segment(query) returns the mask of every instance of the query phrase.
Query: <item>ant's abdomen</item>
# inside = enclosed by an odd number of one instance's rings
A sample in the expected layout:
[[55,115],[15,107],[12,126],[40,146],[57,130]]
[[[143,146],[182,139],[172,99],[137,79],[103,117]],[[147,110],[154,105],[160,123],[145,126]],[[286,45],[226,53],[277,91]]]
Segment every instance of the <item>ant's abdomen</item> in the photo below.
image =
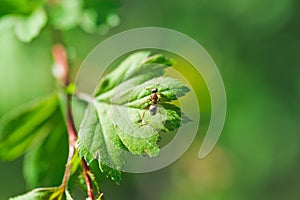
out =
[[152,104],[149,108],[150,113],[151,115],[155,115],[157,111],[157,104],[153,105]]

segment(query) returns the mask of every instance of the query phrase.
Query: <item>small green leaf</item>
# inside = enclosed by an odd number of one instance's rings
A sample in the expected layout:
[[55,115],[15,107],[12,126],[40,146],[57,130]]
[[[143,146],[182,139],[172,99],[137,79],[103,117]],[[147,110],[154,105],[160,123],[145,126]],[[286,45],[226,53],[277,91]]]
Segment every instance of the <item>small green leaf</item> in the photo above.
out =
[[20,16],[16,23],[16,24],[14,28],[16,36],[22,41],[25,42],[29,42],[37,36],[38,36],[43,27],[46,25],[47,21],[47,16],[45,10],[41,7],[37,9],[34,12],[27,16]]
[[[184,95],[190,90],[177,80],[169,77],[162,77],[165,68],[171,65],[174,61],[161,55],[150,56],[150,52],[138,52],[131,55],[112,71],[104,76],[101,80],[99,88],[96,91],[93,103],[89,105],[87,109],[79,130],[78,144],[80,155],[84,157],[90,163],[97,158],[101,170],[112,179],[117,182],[120,180],[120,172],[126,165],[126,160],[124,160],[124,150],[134,154],[143,155],[147,154],[151,157],[157,156],[160,150],[158,144],[161,132],[169,132],[178,128],[182,122],[184,114],[182,114],[180,108],[170,103]],[[158,102],[156,115],[153,115],[147,110],[152,103],[149,99],[152,88],[157,88]]]
[[[49,11],[49,20],[51,25],[60,30],[68,30],[77,26],[79,26],[85,31],[89,33],[106,33],[109,29],[118,25],[120,20],[118,16],[115,13],[118,3],[111,0],[98,1],[80,0],[66,0],[62,1],[58,1],[48,5]],[[103,31],[104,26],[106,27],[107,31]]]
[[47,122],[51,128],[51,132],[45,139],[45,140],[29,151],[25,154],[23,166],[23,171],[26,182],[28,186],[32,188],[45,185],[59,185],[63,176],[65,168],[65,163],[67,159],[68,141],[66,128],[60,112],[58,110],[48,122]]
[[47,122],[52,119],[53,115],[58,109],[58,99],[56,95],[53,95],[38,102],[32,103],[14,111],[15,112],[9,113],[0,119],[0,158],[6,160],[12,160],[18,157],[26,152],[31,148],[39,144],[44,141],[44,140],[52,130],[53,126]]
[[9,200],[73,200],[68,190],[63,191],[61,187],[52,187],[48,188],[38,188],[31,191],[25,194],[17,196],[17,197],[10,198]]
[[[10,198],[9,200],[50,200],[53,195],[61,192],[61,189],[58,187],[54,187],[52,188],[43,188],[35,189],[25,194],[17,196],[17,197]],[[52,199],[54,200],[53,197]]]

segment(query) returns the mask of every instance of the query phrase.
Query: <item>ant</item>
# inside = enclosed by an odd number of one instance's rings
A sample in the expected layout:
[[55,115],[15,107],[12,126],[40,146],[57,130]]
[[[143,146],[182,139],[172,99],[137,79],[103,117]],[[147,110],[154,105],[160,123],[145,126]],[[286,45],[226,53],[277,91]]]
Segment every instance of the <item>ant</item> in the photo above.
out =
[[[151,94],[149,98],[148,99],[150,102],[151,100],[151,105],[149,107],[149,111],[152,116],[156,115],[157,111],[157,103],[160,99],[160,95],[158,94],[158,90],[157,88],[154,88],[151,90]],[[142,118],[142,122],[144,122],[144,118],[146,111],[147,110],[145,110],[142,115],[141,120]],[[147,90],[149,90],[148,88]]]
[[150,105],[149,110],[151,115],[155,115],[157,111],[157,102],[159,101],[159,97],[157,93],[159,91],[157,90],[159,89],[155,88],[151,90],[151,96],[147,99],[150,100],[152,104]]

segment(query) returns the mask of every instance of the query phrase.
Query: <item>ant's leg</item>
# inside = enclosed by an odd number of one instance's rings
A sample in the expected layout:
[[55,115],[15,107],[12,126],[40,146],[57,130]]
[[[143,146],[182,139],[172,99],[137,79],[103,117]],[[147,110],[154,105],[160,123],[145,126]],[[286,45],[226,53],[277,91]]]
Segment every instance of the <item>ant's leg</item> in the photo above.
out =
[[159,94],[156,96],[158,96],[157,101],[158,102],[164,99],[163,98],[163,97],[161,93],[157,93]]
[[145,110],[141,116],[141,120],[140,125],[142,125],[146,124],[144,120],[145,114],[147,110]]
[[145,117],[146,110],[145,110],[142,115],[141,118],[143,121],[144,119],[144,115]]

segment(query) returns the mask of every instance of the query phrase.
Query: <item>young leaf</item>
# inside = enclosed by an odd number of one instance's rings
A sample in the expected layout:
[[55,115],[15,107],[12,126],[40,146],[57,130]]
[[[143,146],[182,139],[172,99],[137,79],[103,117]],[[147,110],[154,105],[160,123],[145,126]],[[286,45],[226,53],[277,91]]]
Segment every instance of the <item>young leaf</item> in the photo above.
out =
[[17,196],[17,197],[10,198],[9,200],[73,200],[73,199],[68,191],[68,190],[63,191],[60,187],[53,187],[49,188],[41,188],[35,189],[25,194]]
[[65,0],[63,1],[58,1],[48,4],[49,14],[49,20],[51,25],[60,30],[68,30],[77,26],[79,26],[85,31],[89,33],[106,33],[109,29],[118,25],[119,23],[119,18],[115,13],[118,3],[111,0],[107,1],[103,1],[75,0]]
[[34,12],[27,16],[20,16],[20,17],[16,23],[15,27],[14,28],[16,36],[22,41],[25,42],[29,42],[37,36],[38,36],[43,27],[46,25],[47,21],[47,16],[45,10],[41,7],[37,9]]
[[59,108],[57,95],[53,95],[36,103],[32,103],[20,109],[8,114],[0,119],[0,158],[6,160],[12,160],[18,157],[26,152],[31,148],[39,144],[44,141],[44,140],[52,130],[53,124],[49,123],[53,117],[53,116]]
[[[152,157],[159,155],[159,145],[158,147],[159,135],[162,132],[168,132],[176,129],[180,126],[182,119],[181,108],[169,103],[186,94],[190,90],[177,80],[172,78],[162,77],[165,68],[172,65],[173,61],[160,55],[150,56],[150,52],[139,52],[130,56],[126,59],[115,69],[101,79],[99,88],[96,91],[93,104],[89,105],[87,109],[79,130],[78,146],[80,154],[90,163],[96,158],[103,172],[117,182],[120,180],[120,170],[124,169],[126,163],[123,152],[126,150],[139,155],[147,154]],[[158,102],[156,114],[152,114],[147,110],[152,103],[149,99],[152,88],[157,88]]]
[[17,196],[17,197],[10,198],[9,200],[50,200],[53,195],[53,194],[60,193],[61,193],[61,189],[58,187],[54,187],[52,188],[43,188],[35,189],[25,194]]
[[40,186],[49,185],[59,185],[63,176],[65,168],[65,163],[67,158],[68,142],[67,134],[65,126],[60,112],[58,110],[49,121],[48,123],[51,128],[51,132],[45,139],[45,140],[29,151],[25,154],[23,166],[23,171],[26,182],[28,186],[32,188]]

